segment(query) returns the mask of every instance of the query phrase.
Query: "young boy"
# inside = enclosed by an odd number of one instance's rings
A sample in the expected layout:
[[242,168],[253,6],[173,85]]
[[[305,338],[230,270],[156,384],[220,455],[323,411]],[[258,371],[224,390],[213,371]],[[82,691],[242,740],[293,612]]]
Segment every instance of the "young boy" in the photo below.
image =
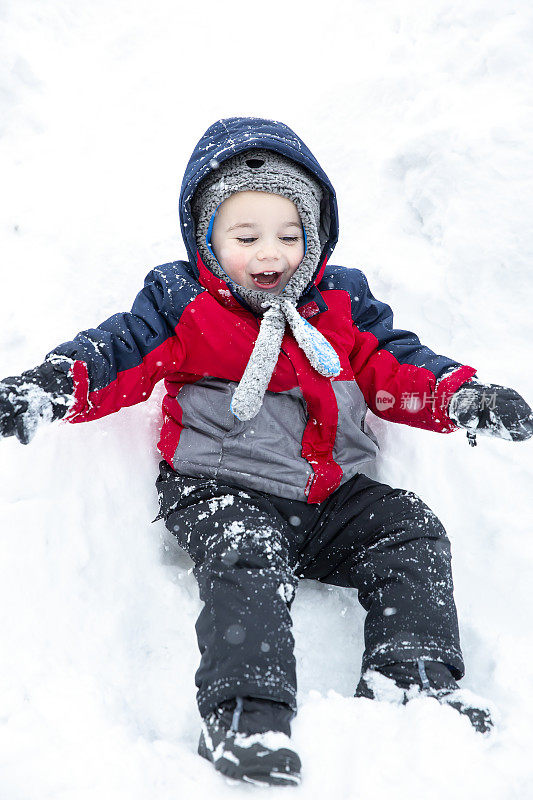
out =
[[395,694],[404,703],[420,692],[465,713],[478,731],[487,732],[493,723],[483,704],[468,703],[457,682],[464,674],[453,591],[448,537],[436,515],[413,493],[371,480],[359,470],[377,453],[377,441],[363,423],[367,407],[384,419],[444,433],[464,427],[473,445],[477,432],[520,442],[533,435],[533,415],[527,403],[512,389],[478,383],[475,369],[430,351],[412,332],[394,329],[391,308],[375,299],[361,270],[326,265],[339,235],[335,193],[328,178],[302,140],[283,123],[254,118],[230,118],[211,125],[197,145],[186,169],[180,199],[180,220],[189,260],[166,264],[150,271],[130,313],[120,313],[49,352],[41,366],[0,382],[0,432],[28,444],[39,424],[61,418],[74,422],[91,421],[148,398],[158,380],[165,378],[160,473],[157,479],[161,518],[193,559],[203,608],[196,624],[201,661],[196,677],[198,704],[203,723],[198,752],[226,775],[253,782],[284,785],[299,782],[300,762],[290,743],[290,722],[296,711],[296,680],[290,610],[299,577],[355,588],[367,613],[362,673],[355,696],[379,699]]

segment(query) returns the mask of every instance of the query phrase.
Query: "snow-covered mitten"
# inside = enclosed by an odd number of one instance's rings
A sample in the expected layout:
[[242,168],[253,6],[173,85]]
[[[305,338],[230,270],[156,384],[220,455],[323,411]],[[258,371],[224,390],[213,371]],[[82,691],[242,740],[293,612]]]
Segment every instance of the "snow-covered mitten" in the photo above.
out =
[[418,660],[414,662],[396,662],[368,670],[362,675],[354,696],[405,704],[416,697],[425,696],[433,698],[442,704],[448,705],[467,717],[476,731],[484,734],[490,732],[493,727],[493,722],[488,703],[469,690],[460,688],[447,666],[442,662]]
[[448,415],[453,422],[466,429],[469,441],[472,445],[476,444],[475,437],[477,433],[493,436],[512,441],[523,441],[533,436],[533,411],[527,403],[514,389],[492,384],[483,384],[474,380],[463,385],[453,394],[448,407]]
[[200,755],[213,763],[216,770],[229,777],[251,783],[263,785],[298,785],[301,778],[301,761],[290,745],[290,720],[293,715],[291,708],[284,703],[249,697],[238,697],[223,703],[203,720],[198,750]]
[[46,361],[39,366],[24,372],[19,376],[11,376],[0,381],[0,436],[7,437],[15,435],[22,444],[28,444],[34,436],[38,425],[63,418],[74,402],[73,381],[63,368],[51,361]]

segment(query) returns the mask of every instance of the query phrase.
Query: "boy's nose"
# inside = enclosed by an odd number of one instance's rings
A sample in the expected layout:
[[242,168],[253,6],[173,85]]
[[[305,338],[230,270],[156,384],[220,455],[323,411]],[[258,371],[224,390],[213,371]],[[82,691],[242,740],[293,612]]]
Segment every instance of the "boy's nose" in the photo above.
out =
[[260,261],[270,259],[278,259],[280,253],[279,249],[276,244],[272,243],[265,244],[261,246],[257,252],[257,259]]

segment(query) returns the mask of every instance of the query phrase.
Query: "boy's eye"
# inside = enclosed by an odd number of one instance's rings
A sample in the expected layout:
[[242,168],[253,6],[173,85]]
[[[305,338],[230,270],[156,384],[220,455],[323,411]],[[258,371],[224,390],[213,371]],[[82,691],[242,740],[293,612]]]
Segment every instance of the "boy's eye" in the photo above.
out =
[[[244,244],[250,244],[257,240],[258,237],[236,237],[238,241]],[[289,243],[293,243],[297,242],[300,237],[298,236],[283,236],[285,237],[280,237],[281,241]]]

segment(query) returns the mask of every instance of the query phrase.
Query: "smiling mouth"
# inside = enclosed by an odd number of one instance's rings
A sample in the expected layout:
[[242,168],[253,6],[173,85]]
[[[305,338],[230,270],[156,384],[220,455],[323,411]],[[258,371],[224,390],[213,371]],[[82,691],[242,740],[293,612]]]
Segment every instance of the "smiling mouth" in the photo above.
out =
[[275,271],[267,271],[251,275],[251,277],[254,283],[262,288],[272,288],[278,285],[281,279],[282,273]]

